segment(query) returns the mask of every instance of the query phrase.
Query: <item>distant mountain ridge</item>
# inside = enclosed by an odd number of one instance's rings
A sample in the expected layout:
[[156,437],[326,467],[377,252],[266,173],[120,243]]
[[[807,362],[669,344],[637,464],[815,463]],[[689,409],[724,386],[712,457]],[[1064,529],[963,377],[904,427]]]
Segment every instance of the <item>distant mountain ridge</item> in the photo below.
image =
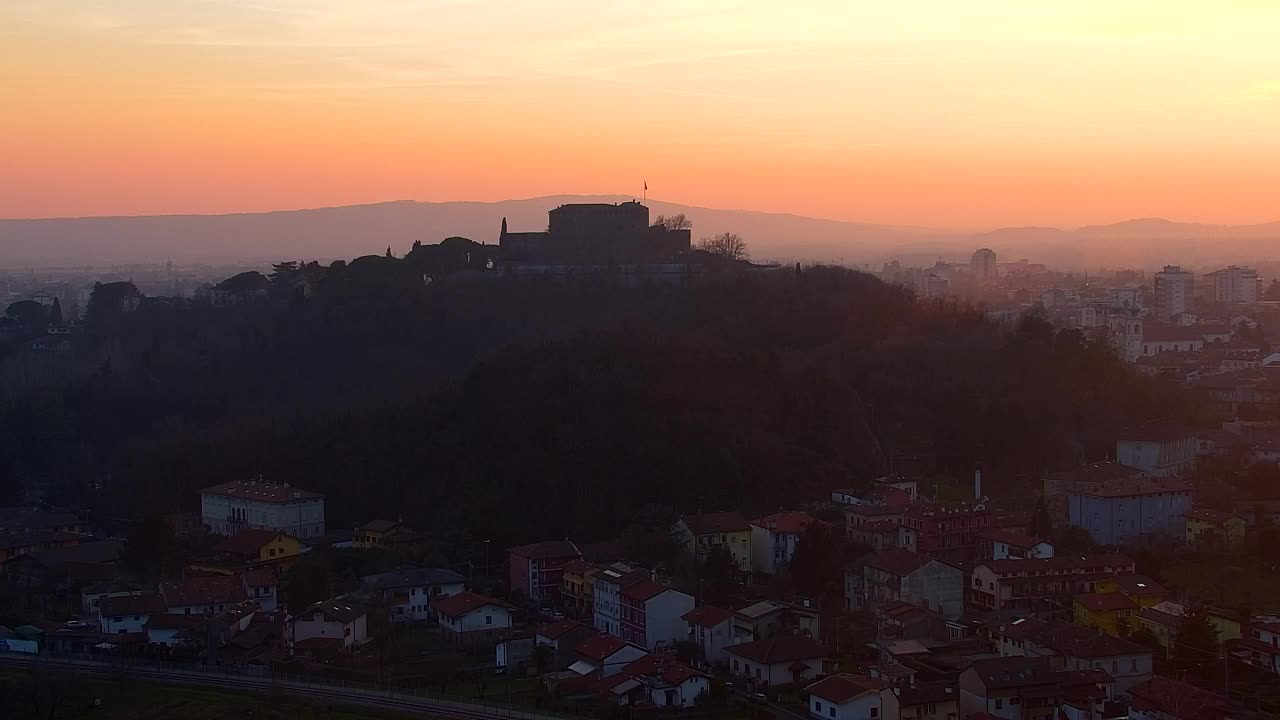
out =
[[[622,202],[635,198],[618,195],[585,196],[561,195],[495,202],[426,202],[408,201],[257,213],[0,220],[0,267],[114,264],[142,262],[269,262],[284,259],[337,259],[384,252],[387,246],[400,255],[415,241],[432,243],[453,235],[494,243],[504,216],[513,231],[545,229],[547,210],[562,204],[580,202]],[[655,200],[648,202],[652,215],[684,213],[693,221],[695,238],[731,230],[748,239],[753,256],[761,260],[838,262],[876,267],[895,256],[908,264],[930,265],[937,260],[964,261],[976,247],[991,246],[1003,261],[1024,258],[1062,268],[1157,267],[1168,262],[1192,265],[1280,260],[1280,222],[1240,226],[1220,226],[1147,218],[1069,230],[1047,227],[1008,227],[977,234],[823,219],[787,214],[696,207]]]

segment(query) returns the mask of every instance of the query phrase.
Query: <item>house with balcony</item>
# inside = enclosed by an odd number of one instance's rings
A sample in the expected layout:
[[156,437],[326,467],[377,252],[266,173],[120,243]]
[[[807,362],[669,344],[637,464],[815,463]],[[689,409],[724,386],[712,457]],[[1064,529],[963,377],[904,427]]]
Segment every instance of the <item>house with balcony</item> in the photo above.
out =
[[1152,536],[1182,536],[1183,516],[1191,507],[1192,484],[1172,477],[1157,476],[1131,478],[1093,485],[1078,485],[1067,489],[1068,513],[1069,524],[1086,530],[1093,542],[1102,545],[1116,545]]
[[310,657],[331,657],[352,651],[368,641],[366,608],[343,598],[335,598],[313,604],[297,616],[286,618],[284,641],[294,654]]
[[301,539],[316,538],[325,535],[325,497],[321,494],[295,487],[287,483],[279,484],[256,479],[228,482],[200,490],[202,523],[209,532],[230,536],[243,528],[276,531]]
[[662,648],[672,648],[676,642],[687,640],[686,628],[681,616],[694,609],[695,600],[691,595],[666,587],[652,580],[645,580],[625,586],[621,591],[620,623],[623,639],[652,651]]
[[825,652],[821,644],[813,639],[790,635],[780,635],[767,639],[738,644],[726,648],[732,676],[744,682],[747,687],[758,689],[780,686],[800,686],[822,674]]
[[511,607],[505,602],[485,596],[465,591],[434,601],[433,608],[446,642],[456,647],[474,647],[484,645],[491,646],[500,639],[511,637]]
[[619,637],[623,637],[622,622],[622,591],[630,585],[653,580],[653,576],[650,570],[627,563],[618,562],[608,566],[595,575],[592,593],[592,623],[594,627],[603,632]]
[[1247,523],[1245,519],[1233,513],[1204,508],[1192,508],[1184,513],[1185,541],[1189,547],[1203,549],[1219,548],[1225,550],[1230,550],[1239,546],[1244,540],[1247,530]]
[[908,505],[902,522],[918,534],[917,551],[948,562],[970,561],[977,557],[979,535],[991,526],[992,514],[981,502],[936,503],[918,500]]
[[410,568],[362,577],[364,585],[388,612],[389,620],[394,623],[427,621],[434,617],[433,604],[444,598],[451,597],[464,591],[465,578],[453,570],[438,568]]
[[726,649],[736,643],[734,628],[734,612],[709,605],[703,605],[686,613],[682,618],[685,623],[687,640],[698,645],[703,659],[707,664],[718,664],[728,659]]
[[1270,617],[1257,619],[1249,624],[1247,636],[1239,641],[1237,646],[1240,651],[1247,653],[1246,657],[1249,664],[1275,674],[1280,674],[1280,618]]
[[958,568],[926,555],[898,549],[886,549],[872,555],[864,561],[860,570],[862,575],[861,596],[848,599],[853,607],[871,609],[882,603],[899,601],[911,603],[937,612],[950,620],[963,615],[965,592],[964,573]]
[[974,661],[959,674],[960,710],[963,717],[985,717],[1006,720],[1057,720],[1060,688],[1055,672],[1046,658],[1002,657]]
[[1041,610],[1050,605],[1058,608],[1069,596],[1095,592],[1098,584],[1121,574],[1131,574],[1134,569],[1133,560],[1121,555],[1092,555],[1088,556],[1060,556],[1044,559],[1010,560],[996,560],[979,563],[972,571],[968,595],[968,605],[980,611],[1003,610]]
[[851,542],[869,547],[876,551],[895,548],[914,552],[918,545],[918,533],[901,522],[894,520],[882,520],[853,525],[847,528],[847,537]]
[[1024,618],[1000,625],[992,629],[992,640],[1003,657],[1022,656],[1047,659],[1054,670],[1062,671],[1081,670],[1102,670],[1109,674],[1116,690],[1121,692],[1151,678],[1153,670],[1153,655],[1151,649],[1130,641],[1071,623]]
[[692,556],[696,566],[702,566],[713,547],[721,546],[728,550],[740,572],[747,573],[752,571],[752,552],[751,548],[752,532],[751,526],[739,512],[718,512],[683,516],[677,524],[676,532],[682,537],[686,550]]
[[552,606],[559,605],[564,568],[570,563],[581,560],[581,553],[574,543],[566,539],[562,541],[546,541],[508,549],[511,591],[520,592],[530,600]]

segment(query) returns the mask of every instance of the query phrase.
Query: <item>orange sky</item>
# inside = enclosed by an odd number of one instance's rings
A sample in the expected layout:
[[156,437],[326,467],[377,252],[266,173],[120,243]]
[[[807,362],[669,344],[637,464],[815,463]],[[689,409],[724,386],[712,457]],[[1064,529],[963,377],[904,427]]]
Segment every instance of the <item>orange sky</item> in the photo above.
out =
[[1280,1],[1076,0],[1070,3],[1017,0],[905,0],[895,3],[842,0],[45,0],[0,5],[0,217],[254,211],[390,200],[493,200],[561,193],[636,193],[647,177],[652,197],[698,205],[780,211],[850,220],[965,228],[1018,224],[1073,225],[1148,216],[1231,223],[1280,220]]

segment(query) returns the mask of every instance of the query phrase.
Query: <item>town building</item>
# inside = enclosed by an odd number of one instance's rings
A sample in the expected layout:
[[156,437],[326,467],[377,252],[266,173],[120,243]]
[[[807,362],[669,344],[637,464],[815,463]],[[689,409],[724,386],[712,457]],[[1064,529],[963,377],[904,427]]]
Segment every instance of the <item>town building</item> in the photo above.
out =
[[773,514],[755,520],[750,523],[752,535],[750,542],[752,557],[752,571],[770,575],[775,574],[790,562],[800,537],[811,524],[819,521],[804,512],[787,511]]
[[979,281],[994,280],[997,275],[997,254],[989,248],[980,248],[973,253],[970,260],[970,273],[974,279]]
[[1053,669],[1061,671],[1098,669],[1107,672],[1111,677],[1117,690],[1122,691],[1150,679],[1153,671],[1153,655],[1149,648],[1127,640],[1102,633],[1097,630],[1063,622],[1048,622],[1025,617],[992,630],[992,638],[1002,656],[1021,656],[1047,658]]
[[265,612],[273,612],[279,609],[279,579],[273,568],[253,568],[239,576],[247,597]]
[[1157,676],[1128,690],[1128,698],[1130,705],[1129,717],[1133,720],[1233,720],[1242,716],[1227,700],[1215,693],[1178,680],[1161,676]]
[[302,545],[298,538],[277,530],[242,528],[214,547],[215,552],[229,556],[240,562],[252,564],[283,561],[288,558],[295,558],[300,554]]
[[705,663],[718,664],[728,660],[726,649],[736,643],[734,625],[734,612],[709,605],[704,605],[687,612],[682,618],[685,623],[687,640],[697,644]]
[[1147,576],[1138,574],[1123,574],[1100,580],[1095,583],[1095,593],[1119,593],[1124,595],[1134,602],[1139,608],[1152,607],[1166,601],[1169,591],[1153,579]]
[[800,603],[788,603],[775,600],[762,600],[734,611],[734,635],[738,643],[767,639],[781,635],[793,635],[814,638],[821,637],[821,612],[807,601]]
[[881,603],[896,601],[910,602],[938,612],[949,619],[961,617],[964,607],[964,573],[959,569],[930,556],[899,549],[886,549],[876,553],[865,561],[862,568],[862,596],[853,599],[852,607],[870,609]]
[[105,634],[139,633],[144,631],[151,616],[165,613],[165,604],[162,598],[154,595],[142,595],[138,596],[128,596],[106,597],[99,601],[97,618],[101,631]]
[[206,529],[210,532],[229,536],[244,528],[270,530],[305,539],[323,536],[325,532],[325,500],[322,494],[293,487],[289,483],[278,484],[257,479],[224,483],[201,490],[201,518]]
[[1117,459],[1125,465],[1139,469],[1146,475],[1154,477],[1164,477],[1180,475],[1193,467],[1197,456],[1196,433],[1179,424],[1166,422],[1155,422],[1128,430],[1117,441]]
[[917,551],[950,562],[973,560],[977,554],[979,534],[990,526],[991,514],[982,503],[935,503],[917,500],[909,505],[904,515],[903,523],[918,533]]
[[170,614],[201,615],[212,615],[244,602],[248,597],[239,578],[228,576],[213,576],[186,578],[181,580],[160,582],[159,591]]
[[693,708],[703,696],[709,694],[711,680],[710,676],[672,659],[671,653],[659,653],[644,656],[625,665],[620,672],[605,678],[597,686],[603,695],[613,704],[624,705],[650,704],[659,709]]
[[91,538],[78,534],[52,530],[35,530],[0,534],[0,563],[21,555],[40,552],[78,545],[83,541]]
[[1160,646],[1168,651],[1172,648],[1179,624],[1186,611],[1184,606],[1170,601],[1165,601],[1149,607],[1141,608],[1132,620],[1135,629],[1144,629],[1156,638]]
[[1094,592],[1098,583],[1119,574],[1131,573],[1135,570],[1133,561],[1121,555],[1095,555],[1091,556],[1061,556],[1045,559],[1005,560],[984,561],[974,567],[969,589],[969,604],[977,609],[982,610],[1044,609],[1045,601],[1053,601],[1078,594]]
[[1280,674],[1280,618],[1271,617],[1257,620],[1251,623],[1248,628],[1248,636],[1240,640],[1238,644],[1239,649],[1247,653],[1247,660],[1250,664],[1274,674]]
[[[855,543],[869,547],[876,551],[893,548],[901,549],[914,552],[918,545],[918,532],[899,521],[893,520],[884,520],[852,525],[847,528],[848,539]],[[846,518],[852,517],[846,514]]]
[[898,697],[888,683],[884,680],[863,675],[841,673],[829,676],[804,688],[809,698],[809,715],[816,720],[842,720],[895,719],[900,717]]
[[62,512],[46,512],[33,507],[18,506],[0,508],[0,535],[40,531],[45,531],[78,535],[83,533],[83,524],[75,514]]
[[1012,530],[992,527],[978,533],[978,560],[1024,559],[1049,558],[1054,557],[1054,546],[1049,542]]
[[1195,274],[1185,271],[1179,266],[1170,265],[1154,275],[1155,315],[1162,320],[1167,320],[1193,309],[1195,294]]
[[[1153,357],[1168,353],[1196,353],[1204,351],[1206,343],[1205,336],[1199,328],[1193,326],[1171,325],[1161,325],[1147,322],[1139,339],[1141,349],[1140,357]],[[1138,358],[1126,358],[1132,361]]]
[[1206,274],[1204,278],[1216,301],[1220,303],[1253,304],[1258,302],[1260,295],[1260,278],[1256,270],[1232,265],[1222,269]]
[[1139,610],[1138,604],[1123,593],[1114,592],[1110,593],[1095,592],[1075,595],[1072,603],[1073,623],[1088,628],[1093,628],[1113,637],[1120,637],[1128,631],[1132,623],[1131,619]]
[[352,548],[363,549],[408,550],[425,542],[425,536],[400,521],[375,519],[356,527],[352,536]]
[[894,690],[898,697],[900,720],[958,720],[960,716],[958,688],[951,682],[929,682],[905,685]]
[[1182,517],[1191,507],[1191,487],[1189,483],[1169,477],[1147,477],[1111,482],[1099,487],[1080,485],[1067,491],[1069,525],[1085,529],[1094,543],[1101,545],[1116,545],[1150,536],[1171,536],[1178,537],[1182,535]]
[[648,655],[646,650],[612,635],[600,634],[581,643],[576,649],[577,660],[568,668],[579,675],[597,678],[605,678],[619,673],[632,662]]
[[594,590],[595,576],[604,570],[602,566],[583,560],[576,560],[566,564],[562,570],[561,579],[561,607],[569,616],[579,618],[591,618],[594,610]]
[[286,619],[285,635],[287,644],[296,654],[317,657],[329,657],[358,648],[368,641],[367,622],[367,612],[364,607],[341,598],[336,598],[315,603],[297,616]]
[[437,568],[411,568],[362,577],[363,583],[388,611],[389,620],[394,623],[426,621],[432,619],[434,613],[432,605],[442,599],[463,593],[465,581],[462,575],[452,570]]
[[729,657],[731,675],[746,681],[748,687],[759,688],[800,685],[823,673],[824,648],[816,641],[809,638],[787,635],[779,635],[768,639],[757,640],[728,647],[725,651]]
[[513,592],[519,592],[532,601],[554,606],[559,603],[564,569],[569,563],[581,559],[581,553],[574,543],[566,539],[562,541],[546,541],[508,549],[510,587]]
[[143,588],[135,584],[112,580],[88,585],[81,589],[81,605],[82,611],[85,615],[98,616],[98,605],[103,598],[110,598],[140,596],[144,594]]
[[701,566],[706,560],[712,549],[721,546],[728,550],[739,570],[744,573],[752,571],[752,554],[751,547],[752,533],[751,526],[739,512],[717,512],[684,516],[679,523],[678,531],[684,539],[686,549],[692,555],[696,565]]
[[652,580],[652,573],[648,570],[626,563],[614,563],[595,575],[592,594],[592,623],[596,629],[618,637],[623,637],[622,621],[623,615],[623,605],[622,592],[627,586]]
[[652,651],[663,647],[670,648],[677,642],[688,639],[682,616],[694,608],[695,601],[691,595],[666,587],[652,580],[643,580],[623,587],[620,594],[621,602],[621,629],[623,639]]
[[1229,550],[1237,547],[1244,541],[1247,528],[1247,523],[1245,519],[1233,513],[1203,508],[1193,508],[1184,513],[1185,530],[1184,539],[1189,547],[1201,549],[1220,549]]
[[577,659],[576,649],[583,643],[597,636],[598,632],[593,628],[575,620],[563,620],[544,626],[536,632],[534,639],[536,645],[550,648],[552,653],[552,665],[555,670],[565,669]]
[[963,717],[984,717],[1006,720],[1055,720],[1058,712],[1060,688],[1056,674],[1047,659],[1002,657],[974,661],[959,675],[960,711]]
[[491,645],[501,638],[511,636],[511,617],[510,606],[500,600],[470,592],[465,591],[434,601],[434,611],[445,639],[449,644],[462,647],[472,647],[482,645]]

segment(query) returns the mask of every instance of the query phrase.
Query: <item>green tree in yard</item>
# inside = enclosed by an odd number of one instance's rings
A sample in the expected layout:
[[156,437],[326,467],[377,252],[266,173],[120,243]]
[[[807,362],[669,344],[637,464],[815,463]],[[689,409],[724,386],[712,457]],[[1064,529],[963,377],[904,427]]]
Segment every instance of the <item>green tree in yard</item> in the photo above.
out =
[[1218,664],[1219,642],[1216,629],[1210,620],[1207,611],[1202,607],[1196,607],[1189,611],[1180,621],[1174,636],[1173,658],[1177,669],[1204,682],[1210,681]]
[[699,569],[703,602],[721,607],[728,607],[737,585],[737,566],[731,553],[726,545],[716,545],[709,551],[706,559]]
[[800,593],[816,598],[838,587],[843,576],[842,569],[842,557],[829,528],[823,523],[811,523],[798,540],[794,554],[788,567],[796,588]]

